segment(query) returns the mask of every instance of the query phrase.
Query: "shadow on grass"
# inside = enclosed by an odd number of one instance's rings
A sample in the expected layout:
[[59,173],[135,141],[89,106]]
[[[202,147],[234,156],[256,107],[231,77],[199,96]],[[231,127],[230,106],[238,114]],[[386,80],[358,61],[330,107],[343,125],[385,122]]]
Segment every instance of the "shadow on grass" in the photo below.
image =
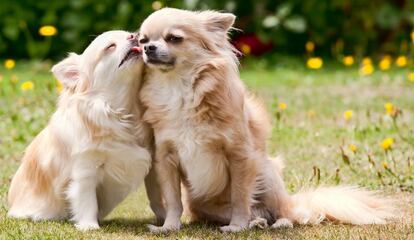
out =
[[178,238],[187,236],[199,238],[215,238],[238,239],[240,238],[245,239],[256,238],[262,236],[271,236],[284,239],[295,235],[292,233],[306,231],[311,226],[296,226],[292,229],[249,229],[236,233],[224,233],[219,230],[220,224],[207,222],[197,222],[185,223],[180,231],[176,232],[162,233],[154,234],[149,231],[146,224],[154,224],[154,218],[133,219],[119,218],[113,218],[115,219],[106,220],[101,223],[102,230],[108,233],[126,233],[139,236],[146,235],[144,236],[149,236],[165,238]]
[[[148,229],[147,224],[154,224],[155,222],[154,218],[129,219],[125,218],[112,218],[114,219],[105,220],[100,224],[103,230],[110,233],[118,233],[125,232],[133,234],[148,234],[153,235]],[[183,224],[182,228],[179,233],[188,233],[196,231],[202,231],[208,233],[215,233],[220,234],[219,228],[221,225],[213,223],[201,222],[192,222]],[[172,231],[171,233],[159,234],[156,235],[167,235],[174,234]]]
[[152,224],[153,220],[152,218],[135,219],[121,218],[115,218],[111,219],[102,221],[100,225],[104,231],[114,233],[124,232],[133,233],[139,233],[148,232],[146,225],[148,224]]

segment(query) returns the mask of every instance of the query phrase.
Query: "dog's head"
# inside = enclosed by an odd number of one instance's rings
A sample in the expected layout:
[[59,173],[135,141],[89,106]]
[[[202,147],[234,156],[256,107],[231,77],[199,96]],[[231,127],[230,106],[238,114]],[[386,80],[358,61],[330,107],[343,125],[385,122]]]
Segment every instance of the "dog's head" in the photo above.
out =
[[186,66],[197,63],[200,59],[204,59],[205,56],[221,52],[224,48],[228,48],[227,32],[232,26],[235,20],[235,15],[228,13],[221,13],[213,11],[209,11],[195,12],[170,8],[165,8],[151,14],[142,24],[140,28],[140,36],[139,41],[144,50],[143,58],[146,64],[151,68],[166,71],[185,65]]
[[69,89],[75,92],[83,92],[92,89],[100,89],[118,85],[124,83],[129,83],[136,72],[141,70],[143,64],[141,50],[138,45],[137,34],[131,33],[124,31],[109,31],[97,36],[81,55],[74,53],[70,53],[68,57],[55,65],[51,70],[56,78],[60,81],[65,89]]

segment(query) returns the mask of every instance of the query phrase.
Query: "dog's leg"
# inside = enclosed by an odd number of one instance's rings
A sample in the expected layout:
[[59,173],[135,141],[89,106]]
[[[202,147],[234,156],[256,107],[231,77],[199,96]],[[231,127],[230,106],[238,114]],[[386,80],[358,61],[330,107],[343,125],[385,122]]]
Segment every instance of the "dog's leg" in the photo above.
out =
[[97,197],[99,209],[98,212],[98,220],[100,221],[112,211],[121,201],[125,199],[125,198],[131,190],[129,186],[128,186],[123,183],[118,182],[110,176],[106,175],[101,183],[97,189]]
[[154,167],[152,167],[145,179],[145,185],[146,191],[150,204],[150,206],[156,217],[157,223],[157,224],[161,224],[164,222],[166,214],[165,211],[164,205],[162,200],[161,191],[160,187],[156,178],[156,172]]
[[181,200],[180,177],[179,171],[177,167],[179,163],[178,155],[175,150],[172,144],[165,143],[156,150],[154,165],[158,180],[161,188],[162,196],[165,202],[166,212],[166,217],[164,223],[162,227],[158,227],[153,225],[148,225],[151,232],[164,232],[178,230],[181,228],[181,221],[180,219],[183,212],[183,206]]
[[69,200],[71,209],[73,215],[72,219],[75,223],[76,228],[83,231],[99,229],[98,218],[98,207],[96,191],[97,186],[101,177],[99,174],[99,167],[89,159],[78,159],[73,170],[72,179],[67,192],[67,196]]
[[227,156],[229,163],[231,186],[231,198],[232,214],[230,224],[226,226],[220,227],[221,231],[228,232],[236,232],[247,228],[251,217],[250,204],[251,206],[252,191],[254,186],[256,175],[256,163],[253,154],[253,149],[245,145],[249,144],[243,144],[233,148],[228,152]]
[[276,221],[271,227],[273,228],[288,227],[293,227],[293,223],[289,220],[290,214],[290,197],[285,188],[284,183],[283,177],[281,173],[274,164],[271,164],[270,160],[266,160],[260,167],[260,173],[263,177],[264,183],[267,189],[267,191],[263,193],[263,203],[268,210]]

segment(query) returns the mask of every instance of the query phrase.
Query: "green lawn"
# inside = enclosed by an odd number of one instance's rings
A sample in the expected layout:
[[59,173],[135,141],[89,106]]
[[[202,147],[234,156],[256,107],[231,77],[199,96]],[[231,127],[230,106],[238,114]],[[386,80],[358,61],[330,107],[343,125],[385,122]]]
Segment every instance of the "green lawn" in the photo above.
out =
[[[70,222],[36,222],[8,219],[6,198],[11,176],[17,168],[24,149],[37,133],[44,127],[55,108],[54,104],[57,97],[56,83],[49,71],[51,63],[31,62],[33,63],[17,62],[16,67],[8,71],[0,66],[0,239],[84,239],[189,238],[213,238],[316,239],[414,239],[414,166],[414,82],[410,82],[408,78],[409,68],[394,68],[386,72],[376,71],[372,75],[363,77],[359,76],[357,67],[346,68],[337,64],[329,65],[319,70],[307,70],[301,60],[283,59],[271,65],[258,61],[249,61],[241,66],[241,75],[251,90],[266,101],[273,117],[274,130],[269,143],[269,153],[274,154],[282,154],[286,158],[285,179],[289,191],[294,192],[304,186],[315,186],[319,184],[353,184],[384,191],[395,196],[400,202],[402,219],[388,225],[380,226],[357,226],[326,224],[319,226],[297,226],[293,229],[277,230],[251,230],[236,234],[221,234],[217,226],[202,224],[186,224],[181,232],[164,235],[153,235],[147,231],[145,224],[154,222],[152,213],[149,209],[143,189],[133,194],[112,213],[101,225],[101,230],[88,233],[78,233]],[[384,103],[393,103],[393,110],[398,109],[402,112],[394,118],[386,114]],[[392,148],[386,152],[380,145],[383,139],[393,138]],[[20,86],[26,81],[32,81],[35,87],[24,92]],[[352,110],[352,118],[345,120],[344,111]],[[288,107],[283,110],[279,109],[280,103],[285,103]],[[350,145],[356,146],[353,152]]]

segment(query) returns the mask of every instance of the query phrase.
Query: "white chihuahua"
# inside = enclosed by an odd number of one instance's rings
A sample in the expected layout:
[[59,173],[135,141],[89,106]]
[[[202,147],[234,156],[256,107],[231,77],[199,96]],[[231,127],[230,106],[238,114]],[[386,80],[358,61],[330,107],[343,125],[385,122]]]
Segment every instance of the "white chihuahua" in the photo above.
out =
[[20,218],[29,218],[34,220],[65,219],[71,218],[79,230],[99,229],[98,221],[104,217],[133,190],[143,181],[150,168],[151,160],[150,148],[152,136],[151,131],[141,120],[141,108],[137,97],[141,82],[143,63],[136,35],[123,31],[108,31],[97,37],[81,55],[73,53],[52,68],[52,72],[64,87],[60,97],[57,110],[53,115],[48,125],[33,141],[26,150],[22,163],[12,181],[8,197],[10,206],[9,216]]

